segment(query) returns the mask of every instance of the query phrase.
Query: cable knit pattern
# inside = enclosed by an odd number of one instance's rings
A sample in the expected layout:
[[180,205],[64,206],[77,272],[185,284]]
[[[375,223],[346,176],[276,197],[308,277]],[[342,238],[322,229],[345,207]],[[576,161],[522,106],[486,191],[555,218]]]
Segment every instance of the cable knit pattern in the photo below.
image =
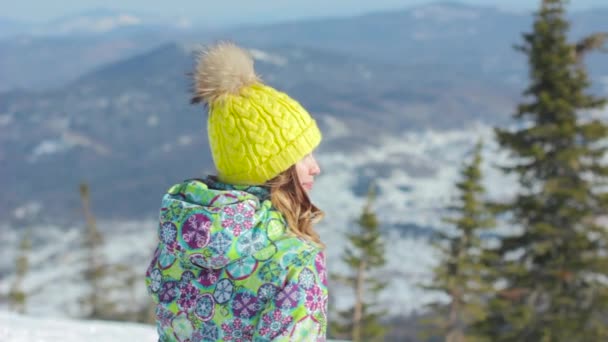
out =
[[260,185],[273,178],[293,165],[316,148],[321,141],[322,135],[315,121],[310,115],[298,102],[287,95],[261,82],[253,69],[253,60],[247,52],[232,44],[223,43],[212,47],[201,54],[194,76],[195,83],[192,103],[207,102],[209,112],[207,126],[210,149],[218,172],[219,179],[226,183],[242,185]]
[[219,177],[224,182],[234,184],[261,184],[282,172],[311,152],[318,146],[321,140],[321,134],[315,122],[304,108],[299,103],[273,88],[258,83],[242,89],[239,96],[227,95],[223,99],[211,104],[208,128],[210,146]]

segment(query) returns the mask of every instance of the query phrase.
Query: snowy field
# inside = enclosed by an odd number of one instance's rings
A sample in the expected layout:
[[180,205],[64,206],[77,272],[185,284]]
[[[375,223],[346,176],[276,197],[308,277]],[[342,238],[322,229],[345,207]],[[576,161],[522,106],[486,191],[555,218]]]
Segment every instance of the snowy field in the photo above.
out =
[[[392,315],[406,315],[419,310],[431,301],[442,298],[436,294],[424,291],[418,286],[430,279],[431,271],[437,262],[437,256],[427,241],[433,230],[447,229],[440,220],[445,207],[455,195],[454,185],[465,157],[480,137],[485,141],[483,170],[489,197],[503,198],[511,195],[515,189],[512,182],[492,167],[492,163],[505,163],[504,156],[496,152],[489,126],[475,125],[468,130],[411,132],[399,137],[384,138],[375,146],[362,149],[355,154],[346,156],[338,153],[317,155],[323,171],[316,184],[312,196],[315,203],[326,212],[326,219],[319,225],[318,230],[327,246],[328,268],[330,272],[344,273],[346,269],[339,259],[346,242],[344,234],[354,228],[354,223],[364,204],[364,194],[355,195],[351,189],[357,184],[366,183],[365,177],[378,180],[379,192],[375,207],[385,235],[388,266],[377,274],[388,281],[389,285],[379,299]],[[80,247],[84,226],[63,227],[33,227],[34,248],[30,255],[31,269],[23,281],[23,287],[28,295],[26,312],[36,316],[69,318],[81,316],[78,299],[86,296],[87,290],[82,276],[86,266],[84,251]],[[105,296],[120,300],[123,305],[143,307],[148,301],[143,281],[144,273],[155,243],[156,222],[152,218],[148,221],[108,221],[98,218],[98,227],[103,233],[105,242],[103,253],[106,262],[112,264],[122,263],[128,265],[137,280],[130,290],[108,290]],[[7,294],[14,279],[14,268],[21,231],[0,225],[0,247],[5,255],[0,260],[0,294]],[[332,302],[339,309],[352,303],[352,294],[346,289],[330,283]],[[118,285],[123,281],[117,276],[108,280],[111,285]],[[0,300],[0,310],[6,308]]]
[[[75,320],[33,317],[3,312],[0,312],[0,341],[5,342],[81,342],[85,341],[104,342],[157,342],[157,336],[155,327],[147,325],[117,322],[99,321],[83,321]],[[340,342],[335,340],[328,340],[328,342]]]
[[56,318],[45,318],[20,315],[0,311],[0,341],[5,342],[81,342],[85,341],[106,342],[118,342],[123,341],[136,342],[157,342],[156,328],[150,325],[99,321],[84,321]]

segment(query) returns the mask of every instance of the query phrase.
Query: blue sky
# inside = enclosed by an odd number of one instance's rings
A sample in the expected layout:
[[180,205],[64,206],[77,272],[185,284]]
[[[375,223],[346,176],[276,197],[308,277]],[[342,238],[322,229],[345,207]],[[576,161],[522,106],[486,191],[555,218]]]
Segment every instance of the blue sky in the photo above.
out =
[[[32,22],[44,22],[61,17],[100,8],[124,10],[164,17],[185,17],[203,26],[232,25],[237,24],[266,22],[325,16],[346,16],[380,10],[399,9],[434,2],[430,0],[175,0],[171,1],[137,0],[0,0],[0,17]],[[479,5],[492,6],[515,11],[531,11],[537,7],[541,0],[461,0],[460,2]],[[571,0],[570,9],[585,9],[600,6],[608,7],[607,0]]]

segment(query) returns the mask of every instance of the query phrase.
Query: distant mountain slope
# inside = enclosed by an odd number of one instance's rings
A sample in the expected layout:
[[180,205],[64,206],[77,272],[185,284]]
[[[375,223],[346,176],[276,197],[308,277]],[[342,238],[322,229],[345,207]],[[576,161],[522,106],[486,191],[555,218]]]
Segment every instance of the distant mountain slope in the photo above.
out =
[[[31,200],[43,202],[47,211],[61,212],[60,217],[78,216],[77,184],[82,181],[91,181],[97,211],[103,215],[125,216],[141,214],[156,207],[160,193],[170,182],[212,171],[205,132],[205,114],[203,108],[189,106],[189,91],[190,81],[186,75],[193,68],[193,47],[170,43],[151,52],[97,70],[62,89],[40,93],[15,92],[0,94],[0,160],[11,162],[0,168],[0,177],[18,180],[7,184],[1,198],[0,212],[5,214]],[[354,57],[319,50],[287,47],[263,51],[249,45],[257,59],[256,68],[266,82],[288,93],[300,101],[317,117],[326,137],[322,149],[347,152],[370,144],[382,137],[413,130],[432,128],[437,129],[464,127],[473,121],[504,122],[508,117],[516,92],[487,80],[444,68],[392,66],[360,60]]]
[[[506,12],[494,8],[442,2],[403,10],[378,12],[354,17],[307,20],[267,25],[258,25],[218,31],[201,31],[196,28],[205,23],[188,23],[179,18],[150,18],[142,14],[118,11],[96,11],[64,18],[37,29],[42,33],[0,40],[0,75],[4,75],[0,91],[18,88],[43,89],[64,84],[102,65],[144,52],[174,40],[202,43],[218,40],[229,39],[260,48],[270,48],[278,46],[292,46],[314,48],[384,64],[437,66],[473,74],[490,76],[498,83],[521,85],[526,75],[525,58],[513,50],[512,46],[519,43],[521,32],[529,31],[532,20],[531,14]],[[574,38],[596,31],[608,31],[608,8],[572,12],[572,34]],[[608,74],[608,62],[604,55],[592,55],[589,61],[593,74]],[[59,35],[52,32],[66,31]]]

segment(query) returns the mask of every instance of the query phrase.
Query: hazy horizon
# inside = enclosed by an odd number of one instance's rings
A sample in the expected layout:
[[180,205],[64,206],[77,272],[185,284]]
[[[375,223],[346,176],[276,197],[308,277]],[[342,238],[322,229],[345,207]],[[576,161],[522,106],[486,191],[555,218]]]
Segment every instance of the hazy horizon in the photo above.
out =
[[[349,16],[373,12],[407,8],[436,3],[458,3],[488,7],[494,7],[509,11],[530,12],[537,8],[541,1],[515,0],[509,2],[494,0],[471,0],[449,1],[414,0],[377,0],[373,2],[362,0],[335,0],[330,2],[323,0],[296,1],[268,0],[263,3],[254,3],[244,0],[228,0],[217,2],[190,0],[182,0],[177,7],[175,3],[160,2],[151,6],[149,1],[142,0],[118,1],[90,0],[85,2],[73,0],[60,0],[49,2],[38,0],[7,1],[2,0],[0,4],[3,10],[0,18],[24,22],[32,24],[45,23],[86,12],[100,10],[110,10],[130,12],[158,18],[173,19],[186,19],[196,26],[212,27],[258,23],[268,23],[281,21],[328,17]],[[599,7],[608,7],[606,0],[578,0],[567,5],[570,10],[581,10]]]

